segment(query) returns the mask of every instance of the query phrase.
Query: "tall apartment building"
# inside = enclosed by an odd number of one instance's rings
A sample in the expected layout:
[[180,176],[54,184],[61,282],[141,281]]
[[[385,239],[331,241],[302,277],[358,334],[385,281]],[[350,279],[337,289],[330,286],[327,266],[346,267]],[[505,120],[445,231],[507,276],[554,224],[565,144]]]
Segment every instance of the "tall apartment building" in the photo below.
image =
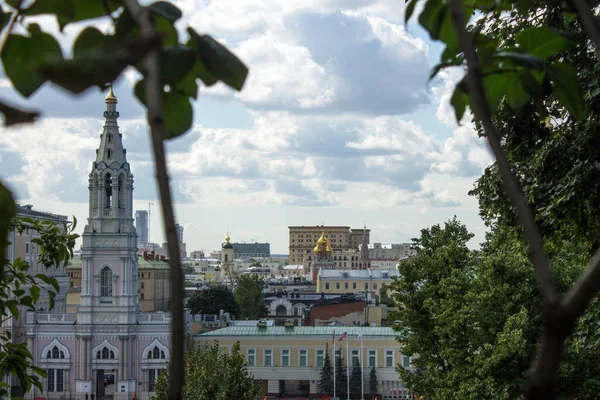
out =
[[135,216],[135,224],[138,237],[137,242],[138,246],[142,246],[148,244],[148,211],[144,210],[137,210]]
[[304,264],[305,255],[310,255],[317,243],[323,231],[326,237],[329,241],[334,252],[342,250],[358,249],[359,245],[361,244],[366,231],[367,244],[370,239],[370,229],[352,229],[348,226],[330,226],[319,225],[315,226],[289,226],[289,264]]
[[186,244],[183,239],[184,226],[177,224],[175,225],[176,229],[179,246],[180,256],[180,258],[185,258],[187,257]]

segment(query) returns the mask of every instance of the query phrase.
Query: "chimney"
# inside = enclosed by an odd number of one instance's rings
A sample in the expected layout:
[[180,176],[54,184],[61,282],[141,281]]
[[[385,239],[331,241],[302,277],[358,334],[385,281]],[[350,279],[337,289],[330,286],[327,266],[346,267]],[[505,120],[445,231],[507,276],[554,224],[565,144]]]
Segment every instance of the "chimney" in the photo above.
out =
[[155,252],[153,249],[151,252],[151,258],[149,259],[154,260],[155,260]]
[[146,260],[147,262],[148,258],[148,253],[149,252],[145,251],[144,250],[143,255],[144,260]]

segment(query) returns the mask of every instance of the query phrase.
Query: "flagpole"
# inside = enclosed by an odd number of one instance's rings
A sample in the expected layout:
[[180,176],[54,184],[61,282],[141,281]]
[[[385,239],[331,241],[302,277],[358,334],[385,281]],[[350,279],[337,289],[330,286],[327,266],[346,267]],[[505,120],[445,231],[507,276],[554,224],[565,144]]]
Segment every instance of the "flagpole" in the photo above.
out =
[[361,400],[364,400],[364,374],[363,355],[363,346],[362,333],[360,336],[360,355],[359,359],[361,372]]
[[333,336],[333,397],[336,398],[336,355],[335,344],[336,340],[335,335],[335,331],[334,329]]
[[347,400],[350,400],[350,381],[349,366],[350,362],[349,353],[349,339],[345,342],[347,342],[347,366],[346,364],[347,370]]

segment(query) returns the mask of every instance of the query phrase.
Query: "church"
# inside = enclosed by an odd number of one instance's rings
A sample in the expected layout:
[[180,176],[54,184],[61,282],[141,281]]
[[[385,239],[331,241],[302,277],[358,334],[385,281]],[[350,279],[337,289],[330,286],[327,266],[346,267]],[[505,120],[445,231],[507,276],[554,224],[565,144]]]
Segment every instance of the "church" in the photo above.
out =
[[[138,302],[138,272],[137,239],[133,216],[133,175],[128,162],[118,125],[117,98],[111,88],[105,99],[106,108],[104,128],[89,177],[89,216],[82,235],[82,261],[80,305],[76,313],[27,312],[25,323],[28,347],[33,357],[33,364],[45,370],[48,376],[42,379],[43,393],[35,387],[26,397],[30,399],[135,399],[152,399],[155,381],[170,359],[171,317],[169,313],[143,313]],[[186,325],[186,336],[190,330]]]

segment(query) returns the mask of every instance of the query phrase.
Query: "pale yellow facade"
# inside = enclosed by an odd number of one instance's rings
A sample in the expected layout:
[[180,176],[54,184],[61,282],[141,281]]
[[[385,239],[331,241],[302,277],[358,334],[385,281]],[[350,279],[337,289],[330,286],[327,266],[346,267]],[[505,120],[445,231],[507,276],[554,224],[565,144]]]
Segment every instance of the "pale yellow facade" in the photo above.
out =
[[317,293],[356,293],[368,291],[379,296],[382,285],[388,286],[393,283],[393,276],[398,276],[397,271],[389,271],[388,275],[378,273],[379,271],[372,271],[373,277],[368,277],[368,271],[363,270],[365,276],[356,277],[350,272],[346,278],[341,271],[337,276],[325,276],[327,272],[340,271],[342,270],[333,270],[329,271],[323,271],[317,280]]
[[[284,389],[289,396],[312,396],[319,393],[318,383],[327,345],[332,358],[334,343],[337,351],[342,349],[342,357],[345,364],[349,356],[352,365],[354,358],[358,359],[362,368],[366,391],[368,394],[368,382],[370,370],[374,367],[378,378],[379,393],[386,393],[393,389],[407,390],[403,385],[396,370],[397,365],[410,369],[410,358],[403,355],[395,338],[397,334],[391,328],[369,327],[229,327],[193,336],[195,344],[211,344],[218,341],[220,347],[228,351],[239,341],[242,354],[246,357],[249,371],[261,385],[264,395],[276,396]],[[344,341],[338,341],[343,332],[349,333]],[[359,337],[362,333],[362,353]],[[353,393],[354,398],[359,393]]]

